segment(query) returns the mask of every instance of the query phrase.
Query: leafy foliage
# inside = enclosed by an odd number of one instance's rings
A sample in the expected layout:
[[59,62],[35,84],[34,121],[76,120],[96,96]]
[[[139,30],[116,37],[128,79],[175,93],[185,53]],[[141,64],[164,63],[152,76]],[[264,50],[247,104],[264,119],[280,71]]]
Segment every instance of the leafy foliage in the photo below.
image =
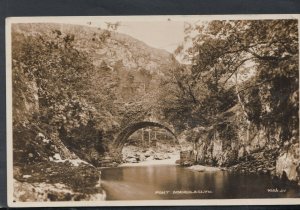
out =
[[[103,130],[101,126],[101,119],[93,106],[88,102],[87,91],[89,87],[89,80],[92,76],[94,72],[94,66],[92,62],[86,54],[76,49],[73,44],[75,36],[71,34],[66,34],[58,30],[53,30],[49,33],[40,33],[33,35],[28,35],[24,33],[13,32],[13,48],[12,53],[13,63],[14,123],[19,124],[29,123],[38,126],[45,124],[52,126],[52,130],[64,130],[63,140],[69,148],[73,147],[75,142],[84,145],[88,145],[88,149],[92,148],[99,140],[102,140]],[[23,120],[27,118],[16,116],[20,113],[26,113],[36,116],[34,120]],[[35,113],[28,113],[27,107],[32,103],[36,103]],[[103,147],[97,151],[98,155],[103,153]],[[32,98],[33,100],[24,104],[22,100],[27,100]],[[36,94],[36,99],[31,96],[34,93]],[[75,131],[81,129],[80,133]]]
[[[234,125],[234,120],[223,118],[222,113],[235,105],[242,106],[246,119],[258,126],[281,126],[285,132],[291,133],[293,129],[297,130],[298,120],[298,101],[290,99],[298,96],[298,37],[297,20],[234,20],[230,21],[212,21],[195,25],[187,24],[186,29],[185,45],[180,45],[175,52],[191,64],[184,70],[182,68],[174,70],[164,85],[169,86],[168,97],[162,96],[162,100],[165,113],[172,119],[177,115],[188,121],[188,117],[193,116],[187,126],[195,127],[197,125],[214,125],[223,121],[231,121]],[[283,140],[287,138],[288,134],[283,134]],[[288,124],[293,126],[287,128]]]

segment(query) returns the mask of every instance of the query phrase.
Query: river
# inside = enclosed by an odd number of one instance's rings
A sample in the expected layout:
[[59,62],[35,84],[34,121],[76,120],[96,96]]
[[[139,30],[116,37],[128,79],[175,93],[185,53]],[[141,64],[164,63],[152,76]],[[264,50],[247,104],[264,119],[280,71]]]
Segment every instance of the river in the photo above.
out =
[[206,172],[199,172],[195,171],[175,165],[150,165],[148,166],[120,167],[102,169],[102,185],[107,194],[107,200],[150,200],[173,199],[219,199],[242,198],[293,198],[300,197],[300,188],[287,182],[280,181],[277,179],[273,179],[267,175],[252,175],[238,174],[226,171]]

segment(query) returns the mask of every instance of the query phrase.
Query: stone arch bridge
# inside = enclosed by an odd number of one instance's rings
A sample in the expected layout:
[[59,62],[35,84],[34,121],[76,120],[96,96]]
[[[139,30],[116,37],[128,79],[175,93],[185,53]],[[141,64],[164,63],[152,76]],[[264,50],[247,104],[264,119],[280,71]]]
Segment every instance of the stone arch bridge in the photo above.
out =
[[140,129],[150,127],[154,127],[161,128],[165,130],[169,133],[178,141],[177,137],[176,132],[173,125],[169,123],[164,120],[160,119],[150,116],[147,117],[141,120],[129,122],[126,126],[123,127],[119,133],[117,133],[114,139],[113,143],[113,147],[117,150],[121,150],[128,139],[133,133]]
[[141,121],[139,122],[133,123],[129,125],[120,132],[117,136],[113,143],[116,148],[123,147],[129,136],[131,135],[136,131],[142,128],[149,127],[155,127],[162,128],[169,132],[172,136],[177,139],[175,132],[172,128],[170,128],[166,125],[164,125],[164,123],[149,121]]

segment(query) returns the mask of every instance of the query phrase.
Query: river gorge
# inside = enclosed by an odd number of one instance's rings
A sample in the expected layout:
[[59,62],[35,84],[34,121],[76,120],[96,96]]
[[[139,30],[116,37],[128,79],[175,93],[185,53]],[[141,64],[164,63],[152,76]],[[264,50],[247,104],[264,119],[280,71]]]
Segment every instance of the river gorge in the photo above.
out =
[[[300,178],[299,105],[299,64],[298,21],[293,19],[255,20],[213,20],[207,21],[187,17],[177,22],[164,19],[153,21],[153,25],[148,22],[122,21],[116,23],[99,21],[103,26],[92,24],[90,20],[85,20],[90,24],[55,21],[51,23],[29,22],[10,22],[11,54],[9,80],[13,90],[7,94],[12,108],[8,114],[8,154],[11,158],[9,177],[10,185],[10,204],[22,202],[131,200],[218,199],[266,198],[300,198]],[[157,32],[157,40],[174,36],[171,24],[175,24],[178,29],[177,33],[184,35],[171,51],[149,44],[144,38]],[[133,28],[146,27],[151,33],[141,35],[124,33],[117,28],[129,25]],[[160,32],[164,27],[166,34]]]

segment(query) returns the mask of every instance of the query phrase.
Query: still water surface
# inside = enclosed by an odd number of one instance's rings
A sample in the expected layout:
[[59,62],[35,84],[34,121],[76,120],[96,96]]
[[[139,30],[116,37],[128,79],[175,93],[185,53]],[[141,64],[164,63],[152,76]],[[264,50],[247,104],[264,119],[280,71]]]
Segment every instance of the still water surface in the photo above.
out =
[[291,198],[300,197],[300,190],[297,186],[288,184],[274,179],[267,175],[250,175],[234,174],[228,171],[208,172],[198,172],[194,171],[174,165],[154,165],[150,166],[124,167],[102,169],[102,185],[107,194],[107,200],[147,200],[170,199],[195,199],[248,198]]

